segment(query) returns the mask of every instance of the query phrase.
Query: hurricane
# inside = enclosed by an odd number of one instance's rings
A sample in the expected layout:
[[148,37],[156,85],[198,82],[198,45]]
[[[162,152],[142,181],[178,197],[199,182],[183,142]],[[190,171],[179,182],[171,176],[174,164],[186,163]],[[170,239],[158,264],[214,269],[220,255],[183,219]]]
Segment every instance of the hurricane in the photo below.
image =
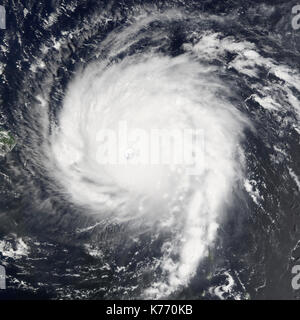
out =
[[[11,22],[5,31],[1,45],[1,125],[5,130],[3,141],[14,138],[9,147],[2,148],[1,174],[3,178],[0,238],[1,263],[6,265],[10,291],[22,290],[25,296],[41,295],[50,298],[135,299],[201,299],[245,299],[281,295],[273,289],[279,274],[287,274],[298,248],[299,171],[297,164],[299,160],[300,104],[299,50],[287,41],[288,33],[278,32],[286,24],[275,15],[281,10],[289,10],[289,6],[254,3],[246,7],[223,5],[217,0],[214,7],[209,1],[190,2],[176,1],[159,2],[135,1],[121,4],[113,1],[79,1],[12,4],[7,13],[9,19],[19,24],[18,28]],[[168,136],[156,150],[151,136],[152,132]],[[286,280],[282,293],[288,295],[294,295]],[[262,26],[265,15],[271,23]],[[22,281],[17,278],[21,270],[23,275]],[[196,131],[200,139],[192,137]]]

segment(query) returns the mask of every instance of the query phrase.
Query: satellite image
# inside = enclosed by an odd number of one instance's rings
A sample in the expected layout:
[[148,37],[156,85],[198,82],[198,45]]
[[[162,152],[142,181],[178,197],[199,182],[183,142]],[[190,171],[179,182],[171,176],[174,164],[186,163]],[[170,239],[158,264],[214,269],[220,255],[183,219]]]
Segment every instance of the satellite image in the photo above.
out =
[[0,300],[300,300],[300,56],[300,1],[268,0],[5,0],[0,3]]

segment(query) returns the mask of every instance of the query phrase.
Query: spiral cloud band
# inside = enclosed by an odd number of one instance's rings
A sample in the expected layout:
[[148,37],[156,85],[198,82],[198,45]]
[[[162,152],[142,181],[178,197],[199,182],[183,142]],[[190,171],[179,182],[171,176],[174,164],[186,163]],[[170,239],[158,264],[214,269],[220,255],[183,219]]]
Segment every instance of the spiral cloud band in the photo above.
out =
[[[59,121],[58,128],[52,137],[51,148],[57,169],[57,177],[75,202],[88,208],[91,213],[109,212],[112,218],[132,219],[148,216],[157,221],[163,217],[152,210],[160,202],[165,209],[164,219],[171,219],[169,229],[180,222],[183,230],[170,244],[172,252],[176,248],[180,260],[174,263],[167,253],[161,268],[168,274],[168,283],[155,283],[145,292],[151,296],[167,296],[179,286],[186,285],[195,272],[200,259],[207,253],[207,248],[214,238],[220,216],[224,213],[224,207],[230,200],[232,190],[242,175],[242,161],[238,146],[242,138],[246,120],[230,100],[233,94],[217,76],[215,68],[203,64],[194,53],[187,51],[176,57],[171,57],[155,52],[143,52],[126,57],[121,60],[115,59],[112,55],[93,63],[77,73],[75,77],[69,84],[62,110],[58,117]],[[190,175],[180,166],[175,167],[167,164],[100,164],[97,150],[102,147],[97,140],[99,130],[117,130],[120,121],[125,121],[129,128],[140,128],[147,131],[157,129],[173,130],[177,128],[200,130],[203,134],[203,161],[198,167],[197,175]],[[114,48],[123,48],[122,42],[129,43],[139,35],[141,24],[145,29],[151,20],[145,22],[141,20],[138,25],[134,24],[120,34],[113,35],[106,41],[114,46],[111,50],[115,55]],[[179,212],[175,211],[175,207],[180,207]],[[175,142],[175,150],[180,147]]]

